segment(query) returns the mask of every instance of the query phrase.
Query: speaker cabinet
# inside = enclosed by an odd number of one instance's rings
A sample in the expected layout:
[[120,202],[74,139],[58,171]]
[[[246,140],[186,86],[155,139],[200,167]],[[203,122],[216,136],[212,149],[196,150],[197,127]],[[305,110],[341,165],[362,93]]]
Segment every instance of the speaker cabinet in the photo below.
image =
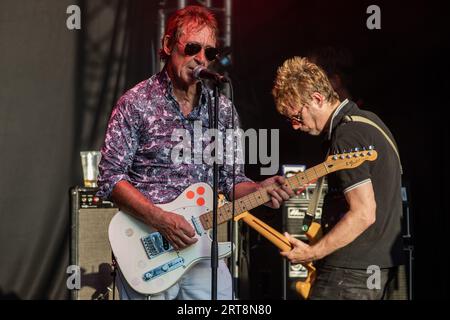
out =
[[[111,202],[103,202],[95,196],[96,188],[83,188],[75,187],[70,190],[71,208],[71,231],[70,254],[70,264],[79,267],[80,273],[80,289],[71,290],[71,299],[76,300],[109,300],[113,298],[112,254],[108,238],[108,227],[111,219],[118,210]],[[119,297],[116,293],[115,297]]]
[[[282,210],[282,229],[285,230],[294,237],[301,240],[306,241],[308,240],[303,229],[303,221],[313,194],[315,188],[315,184],[311,184],[300,194],[283,203]],[[295,286],[298,281],[305,280],[308,275],[308,271],[303,265],[290,263],[287,259],[283,259],[283,300],[294,300],[301,299],[296,291]],[[327,183],[325,182],[319,202],[314,221],[320,223],[321,219],[324,195],[327,193],[328,189]]]

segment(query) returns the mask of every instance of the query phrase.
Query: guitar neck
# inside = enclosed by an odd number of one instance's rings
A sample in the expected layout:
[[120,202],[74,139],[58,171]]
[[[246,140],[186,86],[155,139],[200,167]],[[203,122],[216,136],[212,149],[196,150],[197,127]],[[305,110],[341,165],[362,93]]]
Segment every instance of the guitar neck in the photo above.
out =
[[[249,194],[234,201],[235,209],[235,215],[238,215],[246,211],[253,209],[270,201],[271,197],[268,192],[279,187],[275,184],[259,189],[258,191]],[[302,189],[319,178],[326,175],[330,172],[325,163],[321,163],[303,172],[298,173],[291,177],[286,179],[286,183],[284,183],[292,188],[290,189]],[[218,225],[232,219],[233,217],[232,207],[233,203],[228,203],[218,208]],[[207,230],[212,228],[212,212],[207,212],[199,217],[204,229]]]

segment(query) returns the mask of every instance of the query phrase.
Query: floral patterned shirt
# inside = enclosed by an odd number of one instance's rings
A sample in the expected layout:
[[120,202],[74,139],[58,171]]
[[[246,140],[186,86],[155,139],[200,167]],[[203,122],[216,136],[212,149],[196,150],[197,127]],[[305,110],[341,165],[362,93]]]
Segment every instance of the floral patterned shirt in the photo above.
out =
[[[212,186],[212,163],[206,161],[212,135],[209,130],[208,103],[214,103],[212,91],[201,82],[198,87],[200,95],[198,104],[188,116],[183,115],[173,93],[172,84],[167,72],[164,70],[148,79],[138,84],[123,95],[113,110],[108,124],[104,144],[101,150],[102,157],[99,166],[98,195],[104,199],[109,199],[115,184],[122,180],[128,181],[143,194],[154,203],[164,203],[171,202],[189,186],[198,182],[205,182]],[[223,142],[223,151],[228,142],[228,150],[234,150],[242,156],[242,149],[237,142],[231,147],[232,134],[223,134],[232,126],[231,119],[233,106],[227,98],[221,95],[219,99],[219,130],[222,134],[218,140]],[[232,186],[232,152],[221,152],[226,154],[219,166],[219,191],[229,196]],[[244,174],[243,164],[236,164],[236,184],[250,180]],[[238,124],[238,117],[235,111],[235,123]],[[174,155],[178,155],[178,161],[174,161]]]

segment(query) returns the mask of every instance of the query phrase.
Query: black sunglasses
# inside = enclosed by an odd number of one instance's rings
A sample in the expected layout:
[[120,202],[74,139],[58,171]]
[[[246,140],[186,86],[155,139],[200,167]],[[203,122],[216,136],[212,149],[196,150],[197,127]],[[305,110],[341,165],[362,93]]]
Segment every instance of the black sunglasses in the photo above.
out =
[[[184,49],[184,53],[188,56],[192,56],[197,54],[201,51],[202,47],[203,46],[198,43],[187,43]],[[205,56],[209,62],[215,60],[219,52],[217,48],[213,47],[207,47],[204,49],[205,55]]]

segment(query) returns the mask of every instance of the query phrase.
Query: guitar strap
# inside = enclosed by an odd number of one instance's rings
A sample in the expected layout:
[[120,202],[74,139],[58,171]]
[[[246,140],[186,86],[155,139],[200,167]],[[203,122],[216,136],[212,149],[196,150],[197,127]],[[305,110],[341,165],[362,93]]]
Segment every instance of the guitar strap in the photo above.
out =
[[316,185],[311,199],[308,205],[308,207],[305,216],[303,220],[302,231],[307,232],[316,216],[319,201],[322,193],[324,181],[325,176],[323,176],[316,181]]
[[[313,193],[311,200],[308,205],[308,208],[304,218],[302,228],[304,232],[307,232],[316,215],[318,206],[322,192],[324,181],[325,175],[316,181],[316,186]],[[347,122],[353,121],[365,123],[374,127],[381,133],[392,147],[394,151],[397,156],[399,162],[401,175],[403,171],[399,154],[398,150],[392,140],[376,123],[371,120],[364,117],[360,116],[353,115],[353,116],[346,115],[343,120]],[[326,158],[330,152],[328,151]]]
[[[323,188],[325,176],[321,176],[316,182],[316,185],[314,190],[305,215],[303,221],[302,230],[306,233],[309,229],[316,216],[317,211]],[[326,157],[327,158],[329,154],[328,150]]]
[[374,127],[382,133],[382,134],[388,142],[392,147],[397,156],[399,162],[401,175],[402,173],[403,175],[403,171],[399,154],[398,150],[391,138],[374,122],[371,120],[361,116],[352,115],[352,116],[347,115],[344,117],[344,121],[347,122],[354,121],[368,124]]

